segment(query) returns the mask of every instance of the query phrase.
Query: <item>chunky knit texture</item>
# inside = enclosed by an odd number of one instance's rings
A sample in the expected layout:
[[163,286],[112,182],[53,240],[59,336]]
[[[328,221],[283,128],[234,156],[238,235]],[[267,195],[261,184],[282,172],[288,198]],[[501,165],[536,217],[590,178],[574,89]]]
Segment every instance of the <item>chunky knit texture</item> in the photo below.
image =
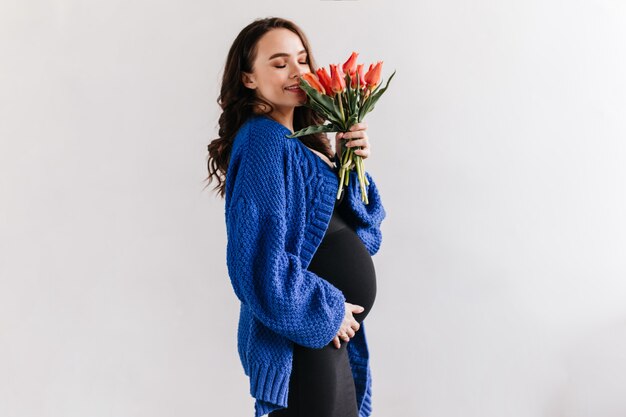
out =
[[[345,295],[327,281],[306,269],[322,239],[330,221],[339,185],[337,173],[296,138],[286,138],[291,132],[288,128],[268,117],[255,115],[244,123],[235,137],[225,181],[225,212],[227,235],[227,268],[234,291],[241,303],[238,331],[238,352],[245,373],[250,379],[250,393],[255,399],[255,417],[259,417],[279,408],[287,407],[288,390],[293,358],[293,343],[312,348],[321,348],[330,343],[338,331],[344,316]],[[365,173],[370,183],[367,188],[369,204],[365,205],[361,200],[357,177],[353,170],[349,186],[344,189],[350,210],[349,221],[371,255],[377,253],[382,240],[380,225],[386,214],[371,174]],[[364,321],[360,329],[347,345],[351,368],[355,382],[360,417],[368,417],[371,413],[371,377]]]

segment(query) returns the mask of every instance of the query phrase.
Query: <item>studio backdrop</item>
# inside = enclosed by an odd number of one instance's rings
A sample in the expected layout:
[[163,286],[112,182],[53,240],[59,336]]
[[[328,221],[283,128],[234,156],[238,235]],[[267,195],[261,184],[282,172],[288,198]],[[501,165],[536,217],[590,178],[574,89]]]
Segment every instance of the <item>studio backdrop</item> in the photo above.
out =
[[375,305],[366,319],[371,358],[373,417],[616,417],[626,415],[626,163],[626,4],[616,0],[562,1],[320,1],[154,1],[2,0],[0,10],[0,415],[8,417],[156,417],[253,416],[253,400],[235,348],[239,304],[227,276],[224,201],[207,184],[207,144],[218,136],[219,90],[228,48],[241,29],[257,18],[276,16],[293,20],[307,33],[317,64],[342,63],[355,50],[361,62],[383,61],[383,80],[396,70],[391,85],[367,119],[371,151],[365,168],[376,180],[386,212],[381,249],[374,257],[378,285]]

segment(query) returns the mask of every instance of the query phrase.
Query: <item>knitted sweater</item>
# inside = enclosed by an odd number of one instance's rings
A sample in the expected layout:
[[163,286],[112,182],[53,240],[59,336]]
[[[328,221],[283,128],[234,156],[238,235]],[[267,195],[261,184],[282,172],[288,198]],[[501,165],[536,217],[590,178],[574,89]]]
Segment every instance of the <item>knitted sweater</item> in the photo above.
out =
[[[332,341],[339,329],[345,313],[345,297],[341,291],[319,276],[306,269],[323,237],[330,221],[339,185],[337,173],[297,138],[285,138],[292,131],[265,115],[254,115],[241,126],[234,140],[225,181],[225,213],[227,237],[227,267],[232,286],[241,304],[237,337],[238,353],[245,373],[250,379],[250,393],[255,399],[255,417],[259,417],[277,409],[287,407],[288,392],[294,343],[311,348],[322,348]],[[370,183],[367,187],[369,205],[361,201],[356,172],[351,170],[350,184],[345,189],[351,224],[371,255],[377,253],[382,240],[380,225],[386,215],[376,186],[370,174],[365,173]],[[351,368],[354,377],[360,417],[368,417],[371,412],[371,377],[365,329],[363,321],[360,329],[347,345]]]

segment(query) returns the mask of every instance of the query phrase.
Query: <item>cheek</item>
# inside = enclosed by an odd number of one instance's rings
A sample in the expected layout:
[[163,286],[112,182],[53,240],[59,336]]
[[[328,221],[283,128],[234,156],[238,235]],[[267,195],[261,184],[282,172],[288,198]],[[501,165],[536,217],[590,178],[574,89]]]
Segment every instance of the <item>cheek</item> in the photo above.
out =
[[266,73],[263,77],[259,79],[258,88],[259,92],[265,97],[269,95],[275,95],[276,93],[277,85],[276,81],[273,77]]
[[282,91],[285,81],[280,75],[273,73],[275,74],[266,74],[263,80],[263,90],[267,92],[273,91],[271,92]]

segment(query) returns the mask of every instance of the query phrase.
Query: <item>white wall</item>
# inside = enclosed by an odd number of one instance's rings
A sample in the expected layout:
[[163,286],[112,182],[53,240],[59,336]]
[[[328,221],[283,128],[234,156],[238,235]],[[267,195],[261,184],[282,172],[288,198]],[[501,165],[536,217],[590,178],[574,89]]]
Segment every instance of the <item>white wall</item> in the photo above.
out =
[[374,259],[379,281],[377,301],[368,319],[373,378],[373,416],[470,417],[609,417],[626,415],[626,220],[626,144],[626,6],[620,0],[572,1],[391,2],[375,1],[278,1],[218,2],[2,0],[0,12],[0,415],[10,417],[251,416],[253,402],[236,353],[237,303],[226,270],[223,201],[203,187],[206,174],[206,144],[217,135],[217,92],[227,51],[239,30],[257,17],[278,16],[294,19],[309,36],[319,65],[342,61],[355,49],[364,63],[384,59],[383,77],[398,69],[390,88],[368,119],[372,154],[365,164],[378,183],[389,216],[383,224],[383,246]]

